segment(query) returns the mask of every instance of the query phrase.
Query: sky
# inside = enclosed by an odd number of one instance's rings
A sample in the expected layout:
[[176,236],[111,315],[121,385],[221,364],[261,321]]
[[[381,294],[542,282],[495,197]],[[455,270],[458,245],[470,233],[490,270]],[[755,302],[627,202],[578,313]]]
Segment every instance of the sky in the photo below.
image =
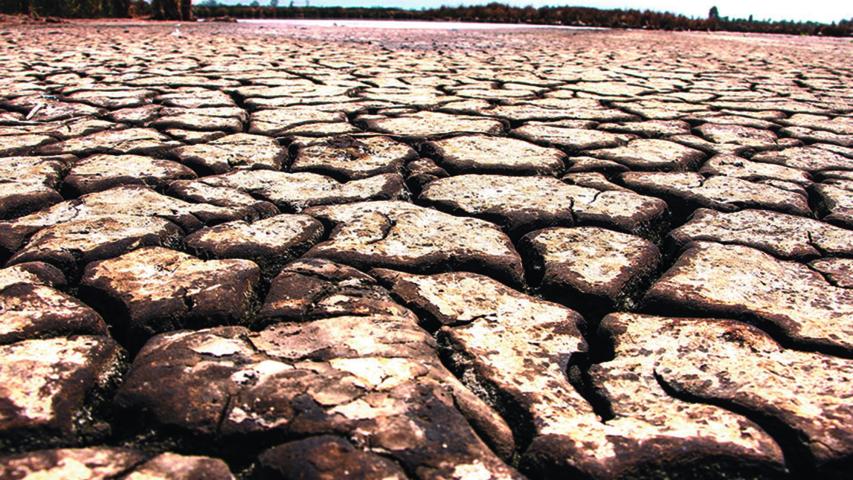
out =
[[[683,14],[691,17],[706,18],[711,6],[717,6],[721,16],[745,18],[752,14],[755,19],[790,20],[813,20],[827,23],[844,19],[853,18],[853,1],[849,0],[664,0],[577,0],[569,2],[556,0],[498,0],[503,3],[519,6],[556,6],[560,5],[583,6],[612,9],[617,8],[649,9]],[[486,1],[442,0],[392,0],[388,1],[364,0],[309,0],[311,6],[378,6],[412,8],[435,7],[443,5],[468,5],[490,3]],[[224,4],[249,4],[252,0],[218,0]],[[279,5],[284,6],[288,5],[290,0],[279,0]],[[306,0],[296,0],[295,5],[303,6]],[[258,0],[261,5],[268,5],[270,0]],[[203,0],[195,0],[196,4]]]

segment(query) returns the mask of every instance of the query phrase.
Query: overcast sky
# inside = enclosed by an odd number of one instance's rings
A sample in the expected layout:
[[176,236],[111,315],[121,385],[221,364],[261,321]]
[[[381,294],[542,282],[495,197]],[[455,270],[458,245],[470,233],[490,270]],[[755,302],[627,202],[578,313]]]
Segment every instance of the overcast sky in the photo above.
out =
[[[755,19],[794,20],[810,20],[826,22],[836,21],[853,17],[853,0],[578,0],[569,2],[554,0],[504,0],[500,2],[521,6],[531,5],[535,6],[556,5],[588,6],[602,8],[630,8],[666,11],[704,18],[712,6],[717,6],[721,16],[745,18],[752,14]],[[388,0],[384,1],[366,0],[309,0],[311,6],[390,6],[408,8],[437,7],[442,5],[479,4],[490,3],[486,1],[438,0]],[[220,0],[220,3],[233,4],[249,4],[253,0]],[[288,5],[290,0],[279,0],[279,5],[284,6]],[[258,0],[261,5],[268,5],[270,0]],[[295,0],[296,5],[304,5],[305,0]],[[195,0],[196,5],[204,0]]]

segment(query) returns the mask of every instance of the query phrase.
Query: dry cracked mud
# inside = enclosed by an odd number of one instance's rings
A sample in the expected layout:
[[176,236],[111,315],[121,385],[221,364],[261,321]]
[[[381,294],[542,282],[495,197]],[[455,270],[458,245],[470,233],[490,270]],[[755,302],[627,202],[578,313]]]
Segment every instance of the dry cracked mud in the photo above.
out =
[[459,479],[848,478],[853,464],[853,71],[853,44],[826,38],[605,30],[415,30],[210,23],[184,24],[74,21],[60,24],[3,25],[0,34],[0,345],[0,479]]

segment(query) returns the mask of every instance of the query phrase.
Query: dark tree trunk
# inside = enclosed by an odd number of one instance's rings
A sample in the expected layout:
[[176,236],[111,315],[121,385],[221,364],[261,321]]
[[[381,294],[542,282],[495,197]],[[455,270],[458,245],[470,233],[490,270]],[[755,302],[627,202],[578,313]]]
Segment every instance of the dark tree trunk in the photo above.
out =
[[[160,20],[184,20],[182,13],[183,13],[184,7],[181,0],[152,0],[151,6],[152,14],[152,18]],[[192,4],[188,0],[187,4]]]
[[151,8],[151,14],[153,19],[163,19],[163,0],[152,0],[150,10]]
[[163,10],[163,19],[170,20],[181,20],[179,6],[178,4],[179,0],[162,0]]
[[120,18],[128,17],[129,13],[130,1],[128,0],[111,0],[111,7],[110,16]]
[[180,0],[181,20],[188,21],[192,20],[192,0]]
[[0,0],[0,12],[10,14],[26,14],[30,13],[30,9],[29,0]]

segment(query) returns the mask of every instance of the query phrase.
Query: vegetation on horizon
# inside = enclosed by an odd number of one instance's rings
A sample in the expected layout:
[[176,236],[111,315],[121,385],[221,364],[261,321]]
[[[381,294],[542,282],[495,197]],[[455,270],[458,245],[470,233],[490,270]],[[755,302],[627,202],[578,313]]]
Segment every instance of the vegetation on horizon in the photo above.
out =
[[[662,30],[701,30],[841,36],[853,36],[853,18],[830,24],[811,22],[756,20],[752,18],[738,19],[720,16],[717,7],[712,8],[707,18],[697,19],[671,13],[631,9],[606,10],[588,7],[557,6],[533,7],[515,7],[495,2],[487,5],[473,6],[443,6],[438,8],[415,10],[380,7],[361,8],[355,7],[299,7],[290,2],[288,7],[255,5],[243,6],[226,6],[217,4],[216,0],[206,0],[193,8],[197,17],[218,17],[287,19],[294,18],[319,19],[369,19],[519,23],[530,23],[552,25],[655,29]],[[283,2],[272,1],[279,5]]]
[[853,36],[853,18],[827,24],[817,22],[779,21],[732,18],[720,15],[716,7],[712,8],[707,18],[698,19],[666,12],[630,9],[607,10],[587,7],[515,7],[495,2],[478,6],[444,6],[437,8],[415,10],[385,7],[323,7],[295,6],[292,0],[285,6],[277,0],[267,0],[264,7],[256,0],[250,5],[221,5],[215,0],[204,0],[192,6],[189,0],[0,0],[0,12],[29,14],[36,16],[77,17],[112,17],[145,16],[157,19],[189,20],[193,17],[206,18],[217,17],[283,19],[303,18],[308,19],[368,19],[521,23],[556,25],[669,30],[700,30],[840,36]]

